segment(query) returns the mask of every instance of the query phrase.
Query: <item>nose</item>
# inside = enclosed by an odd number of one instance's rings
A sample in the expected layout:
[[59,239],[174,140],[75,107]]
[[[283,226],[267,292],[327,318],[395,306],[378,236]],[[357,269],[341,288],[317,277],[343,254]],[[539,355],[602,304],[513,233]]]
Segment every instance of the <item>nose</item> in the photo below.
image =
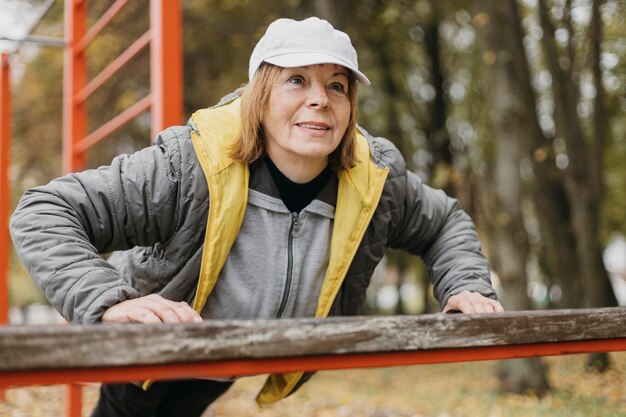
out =
[[329,102],[329,98],[326,89],[324,85],[320,83],[312,83],[309,91],[309,95],[307,98],[307,106],[314,109],[327,109]]

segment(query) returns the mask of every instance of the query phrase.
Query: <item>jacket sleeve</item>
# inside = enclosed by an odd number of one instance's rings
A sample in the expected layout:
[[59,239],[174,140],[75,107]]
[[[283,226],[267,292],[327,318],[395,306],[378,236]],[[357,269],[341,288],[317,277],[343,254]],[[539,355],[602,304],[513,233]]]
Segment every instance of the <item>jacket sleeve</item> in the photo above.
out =
[[[132,155],[123,155],[115,158],[109,166],[64,176],[45,185],[26,191],[12,217],[10,224],[12,238],[20,260],[56,309],[70,322],[87,324],[99,321],[107,308],[126,299],[139,297],[139,292],[122,279],[114,268],[98,254],[138,246],[148,246],[165,240],[174,232],[178,216],[178,196],[180,173],[180,144],[176,139],[164,141],[163,136],[169,135],[166,130],[157,140],[156,145],[144,149]],[[177,136],[170,131],[169,136]]]
[[390,246],[404,249],[413,254],[421,256],[425,262],[432,280],[436,297],[439,301],[442,308],[446,305],[449,297],[464,290],[478,292],[485,296],[496,299],[497,295],[491,285],[488,262],[482,254],[478,238],[473,222],[467,213],[463,211],[456,200],[449,197],[442,191],[426,186],[413,172],[405,171],[396,178],[397,195],[402,198],[397,207],[398,220],[392,230],[390,240]]

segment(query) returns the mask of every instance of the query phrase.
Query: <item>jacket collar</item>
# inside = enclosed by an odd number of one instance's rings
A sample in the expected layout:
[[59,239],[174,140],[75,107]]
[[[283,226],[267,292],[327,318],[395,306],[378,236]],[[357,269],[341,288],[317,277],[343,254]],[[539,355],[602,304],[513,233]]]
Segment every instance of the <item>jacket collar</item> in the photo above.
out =
[[[260,159],[249,165],[250,173],[250,178],[249,187],[250,189],[275,198],[280,199],[280,195],[276,185],[272,178],[271,174],[264,159],[260,157]],[[315,199],[333,207],[336,206],[337,196],[337,188],[338,182],[337,175],[331,175],[329,179]]]

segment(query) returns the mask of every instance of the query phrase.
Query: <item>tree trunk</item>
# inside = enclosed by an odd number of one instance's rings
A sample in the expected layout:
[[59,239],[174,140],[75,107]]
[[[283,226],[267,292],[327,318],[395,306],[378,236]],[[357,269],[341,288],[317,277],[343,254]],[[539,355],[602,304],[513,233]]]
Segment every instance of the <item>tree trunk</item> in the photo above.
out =
[[431,13],[423,25],[425,50],[429,61],[431,81],[435,91],[434,99],[428,105],[428,119],[424,124],[423,129],[428,139],[428,144],[432,157],[430,166],[431,182],[434,187],[442,189],[449,195],[455,197],[459,195],[458,188],[459,184],[454,181],[460,175],[455,175],[455,169],[451,148],[450,137],[446,125],[448,114],[446,98],[444,87],[445,75],[441,58],[440,31],[441,15],[436,1],[430,0]]
[[[511,9],[516,7],[515,0],[495,2],[484,1],[479,4],[480,14],[488,20],[479,33],[487,49],[496,56],[495,62],[487,67],[488,84],[489,108],[495,137],[494,158],[491,164],[492,175],[488,178],[493,195],[488,197],[490,206],[485,208],[490,215],[484,217],[491,219],[492,239],[492,266],[499,276],[503,287],[503,304],[507,310],[529,310],[531,306],[526,293],[526,262],[529,249],[521,209],[523,186],[520,170],[520,162],[527,153],[524,138],[528,116],[519,82],[519,75],[511,58],[512,50],[511,37],[505,35],[513,23]],[[520,393],[533,392],[541,396],[550,390],[545,373],[546,368],[538,358],[500,362],[498,374],[502,391]]]
[[334,2],[330,0],[314,0],[310,6],[315,16],[319,17],[328,21],[335,27],[338,28],[340,26],[339,17]]
[[[592,124],[593,140],[591,144],[591,159],[590,163],[591,187],[593,197],[597,202],[597,214],[592,226],[596,230],[589,230],[590,236],[595,236],[595,247],[590,248],[593,252],[593,270],[598,271],[601,275],[597,276],[595,281],[599,281],[600,286],[591,281],[585,281],[585,287],[598,287],[598,293],[594,295],[602,305],[614,306],[618,304],[602,259],[602,248],[599,241],[600,237],[599,228],[601,207],[604,196],[604,185],[602,177],[605,144],[607,139],[607,129],[608,121],[606,116],[605,95],[600,65],[602,34],[602,25],[599,7],[600,0],[594,0],[592,4],[591,35],[591,57],[593,80],[596,91],[594,102],[594,112]],[[588,366],[599,371],[604,371],[609,367],[608,354],[591,354],[588,359]]]
[[[393,41],[394,37],[392,32],[393,28],[390,24],[380,22],[378,16],[384,12],[385,4],[376,2],[372,7],[371,19],[379,21],[378,25],[373,25],[364,34],[367,42],[372,51],[377,51],[376,56],[380,70],[380,86],[383,99],[381,108],[385,111],[385,123],[387,138],[393,142],[405,159],[406,167],[410,170],[414,169],[412,156],[414,152],[413,145],[404,137],[399,118],[403,111],[400,98],[404,95],[402,89],[394,77],[397,59],[397,54]],[[409,254],[402,251],[396,251],[388,260],[389,265],[398,266],[402,275],[409,263]],[[401,282],[397,285],[399,291]],[[402,309],[403,305],[397,308]]]
[[544,247],[548,254],[550,284],[558,286],[562,292],[562,296],[557,305],[562,308],[572,308],[581,307],[582,293],[580,281],[580,272],[576,261],[576,238],[572,224],[572,215],[563,182],[563,173],[556,168],[554,151],[550,142],[542,132],[537,118],[536,99],[533,92],[529,67],[523,44],[523,33],[516,4],[509,3],[506,18],[509,24],[502,36],[509,38],[510,44],[509,51],[514,69],[514,77],[511,81],[516,83],[525,111],[526,122],[522,128],[523,132],[522,137],[526,144],[533,167],[534,179],[532,195],[543,238],[547,243]]
[[582,293],[576,258],[576,239],[571,224],[571,214],[564,188],[548,171],[555,171],[554,166],[549,166],[544,162],[534,161],[535,180],[532,194],[538,217],[541,225],[542,235],[546,242],[543,247],[549,262],[548,268],[550,280],[549,284],[557,286],[561,289],[561,298],[552,304],[560,308],[576,308],[581,307]]
[[[545,57],[553,79],[552,88],[554,98],[556,133],[565,139],[569,161],[564,183],[571,209],[574,232],[576,236],[577,257],[581,274],[581,280],[585,307],[616,306],[617,302],[612,290],[608,275],[603,263],[599,232],[600,216],[603,194],[602,172],[606,131],[604,127],[604,95],[599,65],[601,37],[601,17],[599,13],[599,0],[594,0],[592,4],[591,33],[591,57],[596,93],[594,104],[593,140],[586,143],[577,111],[578,98],[577,87],[569,72],[562,70],[558,64],[559,56],[554,37],[554,29],[545,0],[538,0],[539,13],[544,34],[542,41]],[[590,365],[602,372],[608,367],[608,355],[602,354],[590,357]]]

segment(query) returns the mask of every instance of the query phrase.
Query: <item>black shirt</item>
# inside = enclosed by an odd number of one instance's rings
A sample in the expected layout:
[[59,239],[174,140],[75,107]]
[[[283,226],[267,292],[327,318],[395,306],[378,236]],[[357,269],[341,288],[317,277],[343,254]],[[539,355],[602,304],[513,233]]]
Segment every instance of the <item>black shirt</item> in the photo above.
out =
[[268,155],[265,155],[265,161],[270,172],[277,187],[282,200],[286,207],[292,212],[298,213],[312,201],[322,189],[328,180],[332,172],[327,166],[319,175],[309,182],[303,184],[295,183],[285,176],[275,165]]

